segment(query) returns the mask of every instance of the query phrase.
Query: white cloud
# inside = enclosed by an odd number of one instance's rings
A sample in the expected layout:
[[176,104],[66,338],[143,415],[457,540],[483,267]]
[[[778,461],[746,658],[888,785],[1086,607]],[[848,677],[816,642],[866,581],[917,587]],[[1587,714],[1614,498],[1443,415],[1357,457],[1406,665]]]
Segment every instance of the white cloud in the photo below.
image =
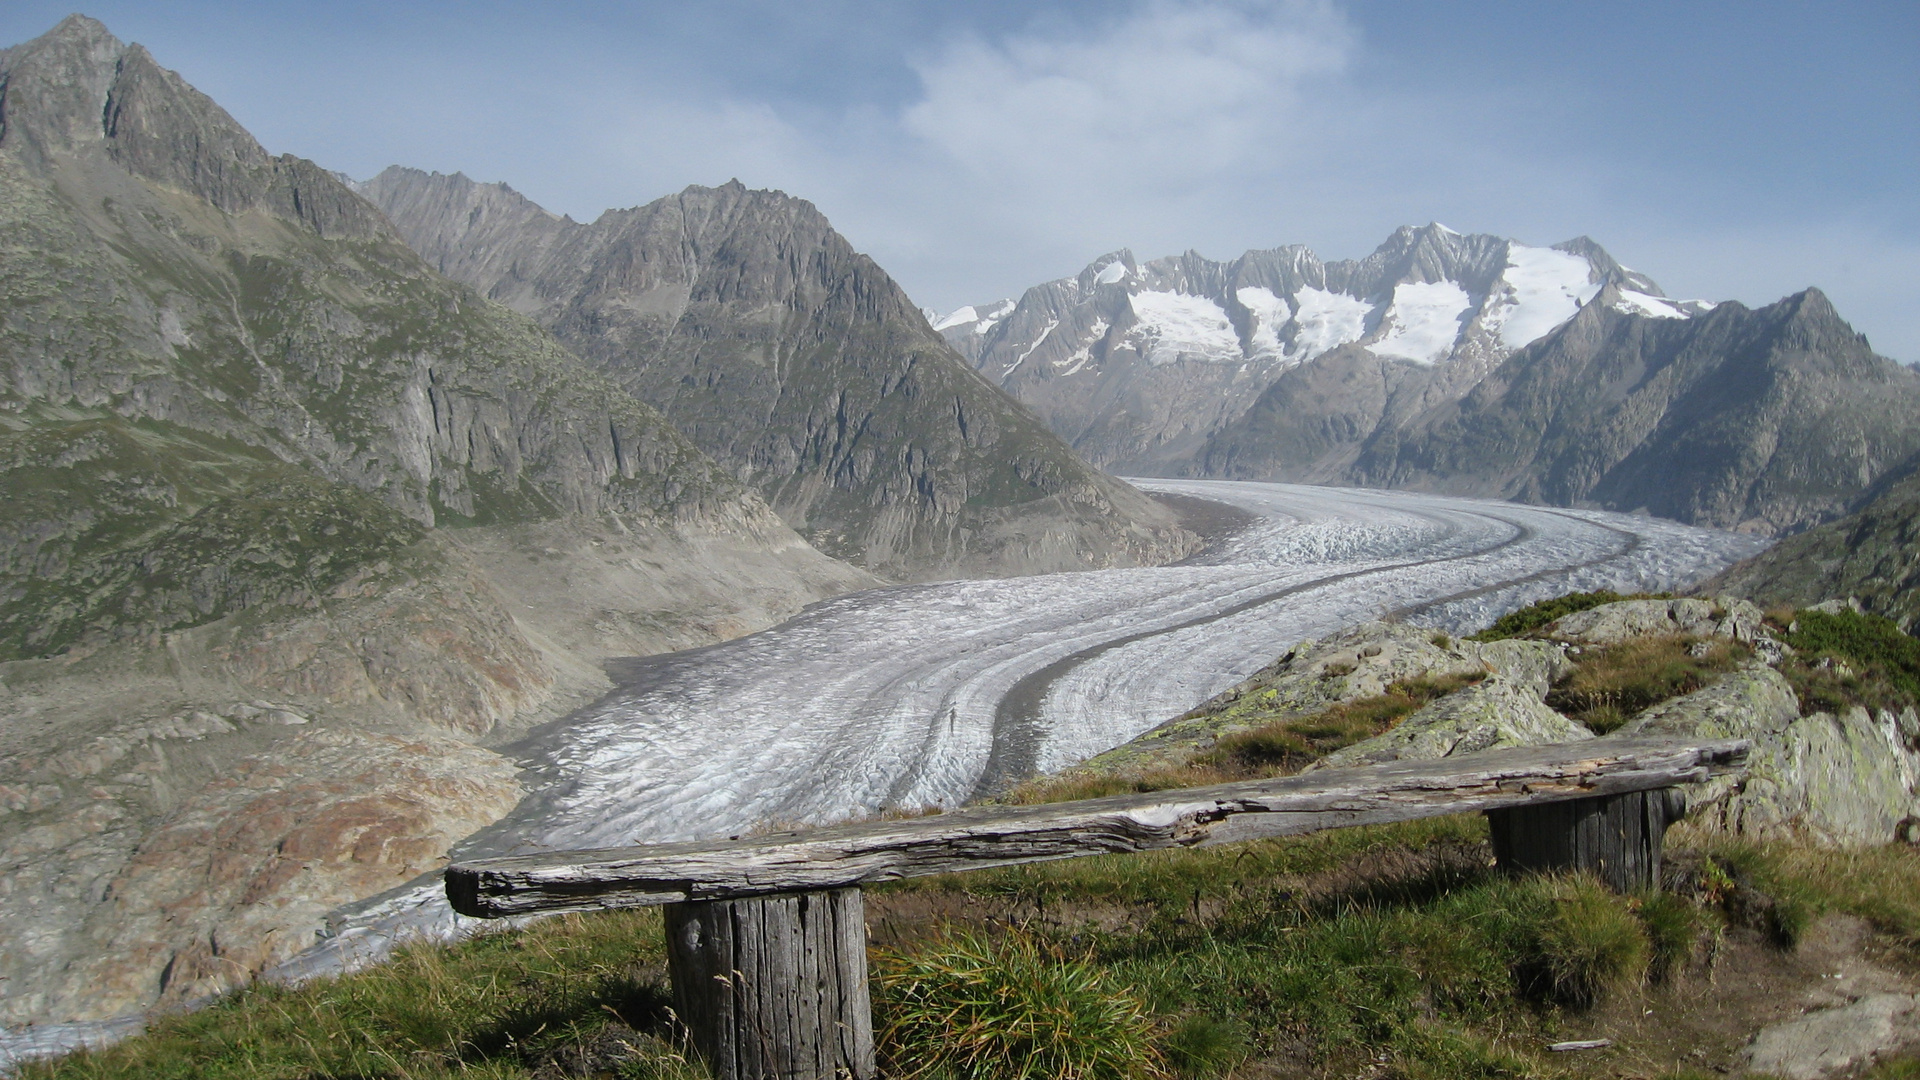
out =
[[1289,3],[1268,7],[1156,0],[1079,38],[1018,35],[995,41],[966,37],[916,66],[926,95],[904,113],[905,128],[929,147],[995,186],[1021,188],[1052,201],[1092,187],[1174,193],[1262,162],[1284,149],[1299,111],[1302,84],[1340,74],[1355,46],[1355,34],[1341,13],[1328,3]]

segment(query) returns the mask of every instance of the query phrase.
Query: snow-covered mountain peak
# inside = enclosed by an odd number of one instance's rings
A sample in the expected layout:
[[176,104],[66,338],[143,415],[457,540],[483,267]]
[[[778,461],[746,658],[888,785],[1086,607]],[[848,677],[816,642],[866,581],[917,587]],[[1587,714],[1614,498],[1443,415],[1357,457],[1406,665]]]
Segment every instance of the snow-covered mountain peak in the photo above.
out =
[[1231,364],[1247,373],[1281,370],[1345,346],[1361,346],[1382,359],[1426,365],[1470,358],[1481,364],[1498,360],[1547,334],[1612,284],[1619,290],[1613,306],[1657,317],[1687,318],[1711,305],[1667,300],[1653,281],[1620,265],[1585,236],[1545,248],[1491,235],[1462,233],[1435,222],[1399,228],[1366,258],[1325,263],[1302,245],[1251,251],[1230,262],[1211,261],[1195,252],[1140,263],[1125,248],[1102,255],[1076,275],[1030,289],[1018,302],[969,307],[935,320],[935,325],[992,378],[1094,376],[1116,362]]

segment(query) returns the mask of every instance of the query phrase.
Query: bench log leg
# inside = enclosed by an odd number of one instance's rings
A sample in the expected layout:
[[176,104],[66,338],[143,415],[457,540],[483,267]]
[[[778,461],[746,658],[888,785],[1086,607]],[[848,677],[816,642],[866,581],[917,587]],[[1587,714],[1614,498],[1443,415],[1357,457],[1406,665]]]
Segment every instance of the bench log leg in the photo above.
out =
[[665,915],[669,965],[676,1008],[694,1044],[718,1080],[869,1080],[875,1073],[862,895],[858,887],[835,890],[667,905]]
[[1686,796],[1679,788],[1666,788],[1487,812],[1495,857],[1501,868],[1513,871],[1583,870],[1592,872],[1616,892],[1627,892],[1658,887],[1665,828],[1685,814]]

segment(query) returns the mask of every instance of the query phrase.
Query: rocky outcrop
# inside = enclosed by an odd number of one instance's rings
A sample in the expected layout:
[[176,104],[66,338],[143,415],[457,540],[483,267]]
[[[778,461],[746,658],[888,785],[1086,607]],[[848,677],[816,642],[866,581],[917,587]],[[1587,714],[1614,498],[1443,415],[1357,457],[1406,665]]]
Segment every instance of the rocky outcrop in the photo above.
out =
[[1590,731],[1548,707],[1540,698],[1545,689],[1494,676],[1433,702],[1411,714],[1387,732],[1333,752],[1308,766],[1309,770],[1373,765],[1402,760],[1429,760],[1505,747],[1547,745],[1593,739]]
[[1744,778],[1712,780],[1691,793],[1693,817],[1707,827],[1748,836],[1801,835],[1838,845],[1880,844],[1899,838],[1903,826],[1920,813],[1920,722],[1913,710],[1872,716],[1864,708],[1803,716],[1791,686],[1778,672],[1757,664],[1704,689],[1654,706],[1633,719],[1618,734],[1751,739],[1754,745]]
[[821,549],[892,577],[927,578],[966,573],[1026,573],[1169,561],[1195,546],[1167,512],[1132,488],[1089,467],[1025,410],[970,369],[881,268],[849,246],[812,204],[775,191],[694,187],[641,207],[607,212],[589,225],[554,217],[505,187],[396,167],[359,186],[439,269],[534,319],[629,392],[656,407]]
[[1727,597],[1710,600],[1697,598],[1621,601],[1566,615],[1542,628],[1541,634],[1558,640],[1593,645],[1609,645],[1644,636],[1681,635],[1703,637],[1720,637],[1747,643],[1770,637],[1764,625],[1764,614],[1750,602]]

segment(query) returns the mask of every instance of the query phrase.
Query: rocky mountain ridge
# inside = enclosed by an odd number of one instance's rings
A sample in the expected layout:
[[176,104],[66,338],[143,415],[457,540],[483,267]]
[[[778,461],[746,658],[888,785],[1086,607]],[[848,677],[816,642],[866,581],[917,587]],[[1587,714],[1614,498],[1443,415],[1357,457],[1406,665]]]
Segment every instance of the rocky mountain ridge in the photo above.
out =
[[1842,513],[1866,486],[1920,448],[1906,419],[1920,411],[1920,376],[1874,354],[1815,289],[1754,312],[1738,304],[1670,300],[1647,276],[1624,268],[1584,236],[1547,249],[1433,226],[1401,229],[1367,259],[1325,264],[1301,246],[1251,252],[1228,264],[1190,254],[1141,264],[1125,251],[1101,257],[1076,276],[1032,288],[1019,301],[970,307],[939,321],[943,333],[1092,460],[1123,471],[1397,487],[1660,514],[1693,523],[1776,534],[1803,528]]
[[1082,462],[1038,421],[964,364],[882,269],[852,248],[811,204],[778,192],[698,187],[582,224],[546,212],[509,188],[395,166],[357,188],[381,206],[411,244],[442,271],[549,328],[560,341],[664,415],[823,550],[896,578],[1045,571],[1166,561],[1192,544],[1163,508]]
[[1585,237],[1551,248],[1534,248],[1489,235],[1463,235],[1435,224],[1401,229],[1366,259],[1324,262],[1304,246],[1251,251],[1227,263],[1192,253],[1140,263],[1125,249],[1098,258],[1078,275],[1032,288],[1018,301],[964,308],[936,323],[984,372],[1034,407],[1092,460],[1122,470],[1154,470],[1189,458],[1207,433],[1240,414],[1283,372],[1349,345],[1376,359],[1445,369],[1448,384],[1471,379],[1566,318],[1609,283],[1622,290],[1616,301],[1684,319],[1711,306],[1667,300],[1652,280],[1623,268]]

